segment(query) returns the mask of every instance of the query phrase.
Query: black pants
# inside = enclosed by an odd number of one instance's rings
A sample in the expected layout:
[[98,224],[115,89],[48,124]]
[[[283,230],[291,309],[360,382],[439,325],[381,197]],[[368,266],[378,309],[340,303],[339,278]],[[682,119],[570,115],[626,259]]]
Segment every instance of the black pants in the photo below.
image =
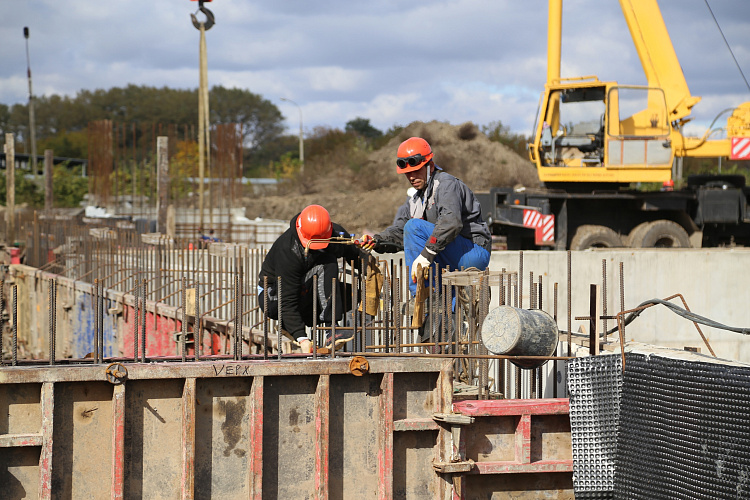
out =
[[[317,324],[321,326],[330,326],[332,322],[333,308],[332,293],[334,285],[332,280],[336,277],[336,319],[337,323],[343,318],[345,311],[351,309],[352,295],[351,284],[344,285],[338,281],[338,261],[328,263],[321,264],[314,267],[308,272],[302,285],[299,290],[298,302],[299,312],[306,326],[311,327],[313,323],[313,295],[315,294],[313,278],[317,275],[317,309],[318,315]],[[279,301],[277,283],[268,283],[268,289],[259,293],[258,300],[261,308],[270,319],[278,320],[278,307]],[[264,303],[266,291],[268,303],[266,312]],[[282,317],[289,313],[282,308]],[[282,281],[282,297],[285,292],[284,284]],[[284,322],[282,318],[282,328],[284,328]]]

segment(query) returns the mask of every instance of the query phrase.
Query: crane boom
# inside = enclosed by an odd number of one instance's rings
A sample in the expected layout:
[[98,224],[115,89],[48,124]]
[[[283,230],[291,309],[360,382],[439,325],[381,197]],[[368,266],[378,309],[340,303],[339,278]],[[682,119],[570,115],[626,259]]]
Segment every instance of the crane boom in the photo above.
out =
[[620,0],[620,4],[635,47],[640,59],[649,87],[660,88],[664,90],[670,122],[674,122],[682,119],[689,115],[693,106],[700,101],[700,97],[691,95],[680,64],[656,0]]

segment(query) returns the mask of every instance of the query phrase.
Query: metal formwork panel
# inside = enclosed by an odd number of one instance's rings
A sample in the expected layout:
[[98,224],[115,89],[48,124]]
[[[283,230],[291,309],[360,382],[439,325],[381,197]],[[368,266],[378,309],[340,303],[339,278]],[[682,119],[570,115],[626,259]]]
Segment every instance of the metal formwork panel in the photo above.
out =
[[750,365],[713,358],[697,354],[661,349],[651,352],[645,350],[626,354],[618,435],[614,497],[620,499],[737,499],[750,497],[750,482],[747,477],[750,466]]
[[617,450],[617,434],[623,378],[621,356],[616,354],[581,357],[568,361],[567,368],[568,388],[570,396],[570,411],[571,435],[574,464],[574,487],[577,498],[612,498],[614,489],[615,461]]
[[433,414],[449,411],[452,385],[452,363],[448,360],[378,358],[369,360],[369,372],[355,377],[349,370],[349,358],[323,360],[166,362],[145,364],[129,363],[120,366],[122,376],[113,383],[106,380],[107,365],[39,367],[39,366],[0,367],[0,482],[11,499],[24,494],[42,498],[257,498],[447,498],[450,492],[445,478],[433,470],[432,462],[446,460],[449,432],[434,421]]
[[572,475],[573,465],[571,450],[568,399],[561,399],[465,401],[453,404],[453,411],[465,418],[463,422],[450,417],[454,422],[452,433],[453,464],[440,464],[448,471],[454,471],[453,488],[455,499],[467,499],[490,498],[494,500],[509,499],[573,499]]

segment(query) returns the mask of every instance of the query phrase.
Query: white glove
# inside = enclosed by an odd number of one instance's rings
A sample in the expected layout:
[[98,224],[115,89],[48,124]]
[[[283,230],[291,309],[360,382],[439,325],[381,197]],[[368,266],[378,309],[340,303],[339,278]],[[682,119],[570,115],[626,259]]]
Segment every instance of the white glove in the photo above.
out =
[[417,257],[412,264],[411,269],[411,278],[413,282],[417,282],[417,276],[418,268],[421,264],[423,270],[427,268],[431,265],[431,262],[421,254],[417,256]]

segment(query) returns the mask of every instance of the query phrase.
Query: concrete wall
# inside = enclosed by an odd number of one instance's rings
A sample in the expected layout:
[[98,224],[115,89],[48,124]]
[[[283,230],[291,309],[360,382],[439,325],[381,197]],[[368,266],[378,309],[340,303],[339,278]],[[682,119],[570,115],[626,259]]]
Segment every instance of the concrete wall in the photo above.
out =
[[[631,250],[597,250],[571,252],[572,284],[572,317],[589,315],[589,284],[602,284],[602,260],[606,261],[608,315],[615,315],[620,309],[620,262],[623,263],[625,309],[631,309],[650,299],[662,299],[678,293],[683,295],[691,311],[728,326],[750,328],[750,287],[748,281],[750,266],[750,249]],[[660,305],[646,310],[626,328],[626,339],[671,347],[699,346],[703,353],[709,354],[693,323],[677,315],[665,307]],[[554,283],[558,282],[558,322],[561,330],[567,330],[567,252],[545,251],[524,251],[523,256],[524,281],[523,288],[523,303],[526,308],[529,304],[529,272],[534,272],[534,281],[538,282],[540,272],[543,277],[543,308],[552,314],[554,295]],[[717,355],[721,357],[750,362],[750,339],[745,335],[700,325]],[[490,270],[518,271],[520,258],[518,251],[497,251],[492,254]],[[588,333],[588,322],[572,320],[572,331],[577,332],[582,325]],[[680,298],[671,301],[682,307]],[[614,321],[609,321],[609,329],[617,325]],[[601,329],[601,320],[597,327]]]

